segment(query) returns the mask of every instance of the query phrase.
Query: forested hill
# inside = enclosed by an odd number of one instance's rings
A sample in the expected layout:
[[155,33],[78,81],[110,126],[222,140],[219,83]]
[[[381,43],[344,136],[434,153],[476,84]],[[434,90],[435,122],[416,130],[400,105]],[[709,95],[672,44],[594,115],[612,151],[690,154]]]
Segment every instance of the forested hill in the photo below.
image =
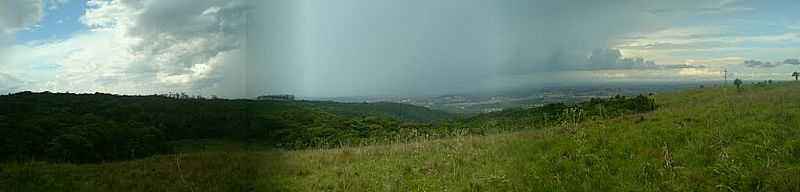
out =
[[341,103],[322,101],[281,101],[206,99],[181,96],[123,96],[97,93],[93,94],[43,93],[23,92],[0,97],[0,161],[42,160],[81,163],[133,159],[159,154],[168,154],[174,152],[176,142],[191,140],[229,140],[269,146],[285,149],[328,148],[402,142],[423,138],[428,139],[541,128],[562,122],[612,118],[625,114],[653,111],[655,106],[651,98],[645,96],[598,99],[578,104],[551,104],[541,108],[513,109],[459,120],[446,113],[410,105],[391,103]]
[[164,96],[124,96],[98,93],[94,94],[45,93],[21,92],[0,97],[0,160],[44,159],[89,162],[104,160],[127,159],[169,152],[168,141],[200,139],[221,139],[265,141],[280,147],[293,149],[306,147],[364,143],[366,139],[379,135],[391,135],[395,129],[405,124],[419,124],[451,118],[449,114],[421,107],[390,103],[346,103],[303,101],[276,101],[205,99],[182,97],[182,99]]
[[[0,96],[1,104],[20,104],[25,105],[20,110],[30,110],[34,107],[47,108],[54,107],[67,108],[82,113],[94,113],[98,111],[97,107],[105,107],[100,111],[111,110],[107,108],[123,109],[120,107],[129,107],[138,108],[146,111],[163,109],[164,107],[157,104],[175,105],[180,104],[202,104],[254,105],[249,109],[258,112],[267,112],[284,111],[297,108],[303,108],[321,110],[339,115],[351,117],[368,115],[377,116],[382,116],[408,122],[427,123],[455,118],[449,113],[413,105],[389,102],[361,103],[347,103],[328,101],[307,101],[303,100],[291,101],[259,100],[238,99],[234,100],[222,99],[211,99],[187,97],[183,99],[159,95],[137,96],[114,95],[101,93],[89,94],[56,93],[46,92],[38,93],[30,92],[22,92],[13,94]],[[9,108],[2,112],[12,112],[17,113],[21,112]],[[83,105],[83,107],[77,107],[73,105]]]

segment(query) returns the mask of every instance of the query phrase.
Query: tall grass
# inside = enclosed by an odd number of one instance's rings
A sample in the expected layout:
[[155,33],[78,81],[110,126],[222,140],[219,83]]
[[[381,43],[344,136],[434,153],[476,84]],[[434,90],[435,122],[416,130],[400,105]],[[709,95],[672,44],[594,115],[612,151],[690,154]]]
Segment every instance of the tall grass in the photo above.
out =
[[288,162],[303,174],[289,174],[285,184],[295,191],[463,191],[733,191],[800,191],[800,136],[800,100],[787,98],[800,98],[800,84],[785,83],[761,87],[748,86],[739,91],[728,88],[706,88],[656,96],[660,106],[656,112],[626,116],[610,120],[580,121],[580,111],[569,111],[569,118],[547,129],[477,137],[464,137],[452,139],[379,146],[291,152],[288,156]]
[[39,162],[11,163],[2,165],[0,175],[0,191],[144,191],[184,191],[188,192],[207,191],[272,191],[281,190],[281,185],[274,182],[275,174],[284,168],[278,152],[206,152],[202,153],[167,155],[123,162],[79,165],[69,164],[54,164]]
[[659,110],[650,113],[629,115],[607,120],[584,120],[580,111],[568,111],[569,117],[544,129],[480,136],[472,135],[443,139],[420,136],[412,140],[397,138],[394,144],[362,146],[344,146],[334,149],[313,149],[297,151],[269,152],[246,151],[233,153],[211,152],[161,156],[141,160],[93,165],[80,165],[33,163],[2,164],[0,188],[9,191],[513,191],[800,191],[800,98],[800,83],[781,83],[761,87],[747,86],[739,91],[729,88],[707,88],[657,95]]

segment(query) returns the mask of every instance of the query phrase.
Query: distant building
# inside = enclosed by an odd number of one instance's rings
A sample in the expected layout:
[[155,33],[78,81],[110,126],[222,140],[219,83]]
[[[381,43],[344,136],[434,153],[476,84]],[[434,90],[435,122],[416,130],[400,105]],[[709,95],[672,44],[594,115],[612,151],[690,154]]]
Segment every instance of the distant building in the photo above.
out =
[[283,95],[267,95],[259,96],[258,95],[257,100],[278,101],[291,101],[295,100],[295,95],[285,94]]

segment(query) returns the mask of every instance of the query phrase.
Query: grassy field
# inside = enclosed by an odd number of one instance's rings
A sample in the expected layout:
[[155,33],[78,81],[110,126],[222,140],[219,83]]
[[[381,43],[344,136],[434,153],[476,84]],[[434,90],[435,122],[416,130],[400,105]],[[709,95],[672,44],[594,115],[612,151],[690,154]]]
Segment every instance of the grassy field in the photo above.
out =
[[656,95],[659,110],[650,113],[631,115],[604,121],[572,122],[566,121],[547,129],[481,136],[472,136],[441,140],[427,140],[389,145],[294,151],[246,150],[230,150],[237,147],[216,147],[227,152],[211,151],[162,156],[130,161],[81,165],[38,163],[8,163],[0,166],[0,190],[7,191],[800,191],[800,83],[791,82],[760,86],[751,85],[739,90],[735,88],[708,88]]

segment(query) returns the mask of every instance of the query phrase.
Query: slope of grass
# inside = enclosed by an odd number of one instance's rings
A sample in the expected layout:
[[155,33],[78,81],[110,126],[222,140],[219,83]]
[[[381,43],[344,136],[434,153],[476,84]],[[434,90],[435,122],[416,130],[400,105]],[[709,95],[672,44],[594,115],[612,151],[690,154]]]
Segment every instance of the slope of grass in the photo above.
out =
[[684,191],[688,190],[711,191],[800,191],[800,99],[800,84],[787,83],[763,87],[747,87],[740,91],[733,89],[700,89],[656,96],[662,107],[656,112],[619,118],[611,120],[580,123],[564,122],[560,125],[539,131],[394,145],[314,151],[301,151],[289,153],[286,158],[294,171],[281,178],[292,189],[300,191],[332,190],[337,191],[486,191]]
[[38,162],[16,163],[4,164],[0,173],[0,191],[193,191],[252,191],[257,189],[270,191],[275,190],[280,190],[280,185],[258,181],[257,179],[270,181],[274,171],[286,167],[273,157],[277,157],[275,152],[206,152],[202,153],[165,155],[123,162],[75,165],[71,164],[53,164]]
[[800,93],[799,83],[783,83],[761,87],[750,86],[738,91],[734,88],[708,88],[658,95],[655,101],[660,105],[657,111],[643,114],[629,115],[609,120],[577,122],[564,121],[546,129],[482,136],[471,136],[442,140],[427,140],[389,145],[277,152],[208,152],[183,155],[181,171],[177,171],[176,155],[160,156],[139,160],[93,165],[80,165],[33,163],[14,163],[0,165],[0,189],[11,191],[155,191],[552,191],[800,191]]

